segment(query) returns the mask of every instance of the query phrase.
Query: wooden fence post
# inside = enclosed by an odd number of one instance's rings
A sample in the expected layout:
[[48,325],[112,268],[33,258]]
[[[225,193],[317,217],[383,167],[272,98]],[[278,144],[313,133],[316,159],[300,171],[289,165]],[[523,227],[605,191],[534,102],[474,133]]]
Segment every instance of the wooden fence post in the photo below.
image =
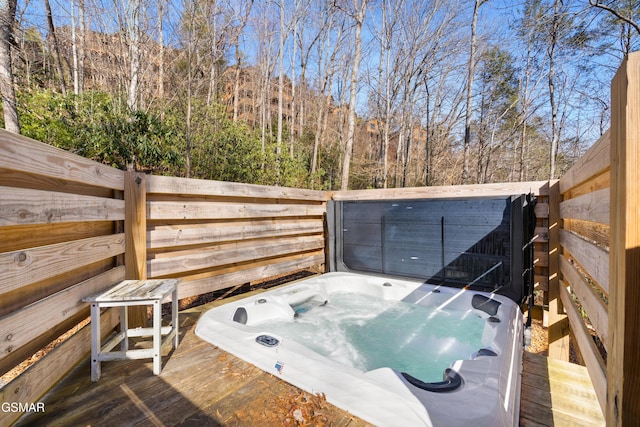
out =
[[560,240],[560,232],[561,222],[560,215],[560,188],[559,181],[549,181],[549,217],[548,222],[549,236],[548,247],[549,251],[548,270],[548,311],[549,315],[548,322],[548,330],[549,356],[552,358],[567,361],[569,360],[569,337],[570,329],[568,319],[561,302],[559,285],[561,286],[559,278]]
[[622,64],[612,82],[611,97],[611,224],[610,262],[610,286],[608,310],[609,322],[609,339],[607,351],[607,407],[606,414],[607,426],[625,426],[636,425],[640,419],[640,51],[629,55],[628,59]]
[[[124,197],[125,201],[125,278],[133,280],[143,280],[147,278],[146,205],[146,178],[145,174],[127,171],[125,177]],[[147,320],[146,306],[130,307],[128,313],[130,327],[142,327],[147,326]]]

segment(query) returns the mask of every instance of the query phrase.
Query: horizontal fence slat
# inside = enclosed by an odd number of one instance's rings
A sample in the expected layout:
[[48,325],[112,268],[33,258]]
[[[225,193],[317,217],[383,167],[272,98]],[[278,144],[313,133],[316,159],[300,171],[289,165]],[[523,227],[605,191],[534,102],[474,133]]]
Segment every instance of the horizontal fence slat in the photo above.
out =
[[535,274],[534,279],[534,286],[536,290],[547,291],[548,291],[548,287],[549,281],[548,276],[543,275]]
[[229,264],[276,257],[324,248],[324,236],[305,236],[301,237],[249,241],[220,245],[184,255],[175,255],[149,260],[147,264],[148,277],[154,278],[223,266]]
[[569,292],[561,280],[560,287],[560,297],[567,314],[571,328],[575,337],[582,356],[603,412],[606,412],[607,390],[607,385],[606,368],[590,335],[576,307],[573,303]]
[[318,216],[324,215],[326,208],[322,205],[276,204],[255,204],[233,203],[191,202],[167,202],[149,201],[148,206],[148,221],[159,220],[210,220],[258,218]]
[[564,201],[560,203],[560,215],[562,218],[577,219],[587,221],[595,222],[608,225],[610,221],[610,191],[608,188],[589,193],[575,198]]
[[534,249],[534,266],[537,267],[548,267],[549,265],[549,255],[546,251]]
[[570,231],[584,238],[604,247],[609,248],[610,244],[610,226],[608,225],[593,222],[578,220],[565,220],[563,224],[563,229]]
[[606,346],[608,342],[608,316],[607,307],[602,298],[596,294],[593,289],[575,267],[565,257],[560,256],[560,270],[563,276],[564,281],[569,285],[578,298],[587,315],[602,342]]
[[148,248],[153,249],[191,245],[198,245],[224,241],[286,236],[286,235],[320,233],[324,231],[323,221],[319,219],[306,220],[270,220],[266,221],[258,220],[240,224],[233,223],[208,225],[204,224],[189,228],[185,226],[173,226],[154,228],[148,231]]
[[570,252],[572,257],[576,260],[585,271],[605,292],[609,293],[609,252],[594,244],[562,229],[560,235],[560,244]]
[[105,235],[113,233],[114,223],[110,221],[103,222],[62,223],[50,224],[38,224],[24,225],[9,227],[0,227],[0,253],[20,250],[34,247],[50,245],[67,241],[83,239],[100,235]]
[[0,194],[2,194],[2,204],[0,204],[0,226],[22,225],[48,223],[124,220],[124,200],[120,200],[45,191],[5,187],[0,187]]
[[0,168],[18,171],[90,185],[98,187],[120,190],[124,190],[124,175],[123,171],[107,166],[40,142],[0,129]]
[[527,182],[479,184],[448,186],[418,187],[381,189],[337,191],[332,193],[332,199],[337,201],[362,200],[381,200],[433,198],[452,198],[475,197],[506,197],[510,195],[527,194],[531,192],[537,195],[549,196],[549,181],[534,181]]
[[610,130],[607,130],[605,134],[581,157],[578,160],[561,178],[559,184],[560,192],[564,193],[581,183],[606,171],[610,166]]
[[[89,303],[83,303],[82,298],[105,289],[118,282],[124,280],[125,274],[124,267],[117,267],[59,292],[0,319],[0,327],[1,335],[6,339],[0,340],[0,373],[5,372],[11,367],[12,363],[18,362],[39,350],[54,338],[47,335],[48,331],[84,310],[88,312]],[[26,347],[25,351],[17,350]],[[38,338],[45,335],[43,339]]]
[[153,194],[188,196],[205,196],[251,198],[302,200],[318,202],[326,202],[329,197],[327,192],[314,190],[259,185],[196,179],[180,178],[149,175],[147,179],[147,192]]
[[550,212],[548,203],[537,203],[534,209],[535,214],[537,218],[549,218],[549,212]]
[[549,232],[547,227],[536,227],[534,233],[534,242],[537,243],[547,243],[549,240]]
[[318,253],[302,254],[293,256],[284,260],[272,260],[253,267],[250,265],[243,269],[191,280],[185,278],[178,288],[179,299],[228,288],[240,284],[264,279],[316,266],[325,262],[324,252],[316,252]]
[[0,295],[38,281],[74,270],[89,264],[124,253],[125,247],[125,241],[124,234],[113,234],[115,235],[100,236],[74,241],[56,244],[0,254],[0,270],[2,274],[0,278]]
[[[91,346],[91,325],[88,324],[66,341],[50,352],[25,372],[2,388],[0,388],[0,402],[7,402],[36,403],[49,390],[58,383],[81,361],[90,354]],[[110,308],[101,314],[101,336],[106,336],[118,323],[118,311]],[[12,425],[23,413],[7,411],[0,411],[0,425]]]

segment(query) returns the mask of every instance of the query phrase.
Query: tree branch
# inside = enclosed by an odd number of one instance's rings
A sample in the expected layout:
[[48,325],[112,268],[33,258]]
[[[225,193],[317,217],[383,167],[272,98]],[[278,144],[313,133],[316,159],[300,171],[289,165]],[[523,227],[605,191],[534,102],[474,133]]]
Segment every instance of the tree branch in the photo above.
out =
[[623,21],[633,27],[638,33],[640,36],[640,25],[631,19],[624,16],[620,14],[620,12],[614,9],[607,5],[600,3],[600,0],[589,0],[590,5],[593,7],[599,8],[609,12],[619,19]]

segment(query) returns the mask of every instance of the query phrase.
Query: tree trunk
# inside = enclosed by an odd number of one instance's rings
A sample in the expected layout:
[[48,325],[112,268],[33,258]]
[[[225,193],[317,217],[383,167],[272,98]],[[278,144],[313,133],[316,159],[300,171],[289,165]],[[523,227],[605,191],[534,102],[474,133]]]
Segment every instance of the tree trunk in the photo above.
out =
[[362,0],[358,8],[354,17],[355,21],[355,50],[351,72],[349,109],[347,137],[343,161],[341,184],[341,190],[347,190],[348,188],[350,165],[355,135],[356,108],[357,94],[357,84],[359,68],[361,57],[362,44],[361,33],[366,12],[367,4],[367,0]]
[[84,81],[85,59],[85,36],[86,32],[85,13],[85,7],[84,0],[79,0],[78,5],[78,19],[79,23],[78,46],[77,45],[78,51],[77,53],[78,57],[78,90],[81,95],[84,90]]
[[558,148],[559,139],[558,130],[558,109],[555,97],[555,50],[557,46],[559,26],[559,12],[561,0],[554,0],[554,9],[550,35],[551,37],[548,49],[549,69],[548,76],[549,98],[551,110],[551,118],[552,136],[550,148],[550,167],[549,178],[554,179],[555,175],[556,159]]
[[54,62],[59,81],[61,91],[64,96],[66,96],[66,85],[62,67],[60,51],[52,16],[51,8],[49,0],[44,0],[47,19],[48,30],[53,44],[54,58]]
[[72,71],[74,94],[76,97],[79,93],[79,87],[78,64],[78,58],[77,35],[76,30],[75,1],[71,0],[70,8],[71,10],[70,16],[71,20],[71,30],[72,52]]
[[138,109],[138,94],[140,63],[140,24],[139,20],[140,6],[140,0],[128,0],[127,5],[127,31],[129,47],[129,65],[130,77],[127,95],[127,104],[130,110],[134,111]]
[[467,91],[466,100],[465,128],[463,152],[463,160],[462,183],[466,184],[469,177],[469,152],[471,137],[472,102],[474,74],[475,72],[477,43],[476,30],[478,13],[480,6],[487,0],[475,0],[471,29],[471,34],[470,53],[468,69]]
[[0,48],[0,92],[2,96],[2,102],[4,115],[5,129],[11,132],[20,134],[20,127],[18,117],[17,105],[13,81],[13,77],[11,51],[11,47],[13,43],[13,28],[15,19],[17,0],[2,0],[0,3],[0,35],[1,39]]
[[160,113],[161,119],[164,119],[164,42],[163,29],[164,7],[164,0],[158,0],[158,18],[157,24],[158,38],[159,50],[157,83],[158,87],[157,95],[160,103]]

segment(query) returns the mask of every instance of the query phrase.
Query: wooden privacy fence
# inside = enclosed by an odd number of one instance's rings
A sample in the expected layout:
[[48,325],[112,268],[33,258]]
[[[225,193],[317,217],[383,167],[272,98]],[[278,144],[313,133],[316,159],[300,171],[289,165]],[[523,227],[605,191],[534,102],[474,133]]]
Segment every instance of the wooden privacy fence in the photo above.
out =
[[151,278],[180,277],[184,280],[179,290],[180,299],[264,278],[324,264],[324,217],[326,210],[327,193],[319,191],[153,176],[147,176],[146,227],[138,227],[141,233],[147,230],[146,245],[139,244],[136,257],[146,262],[147,277]]
[[565,312],[576,345],[589,373],[608,425],[637,425],[640,416],[640,296],[640,52],[631,54],[621,66],[612,82],[611,97],[611,128],[559,181],[562,200],[560,206],[559,286],[557,290],[561,303],[549,311],[560,323]]
[[[600,341],[603,347],[608,344],[608,327],[607,302],[609,293],[610,197],[610,133],[608,132],[559,180],[562,199],[560,210],[561,223],[560,232],[560,252],[559,256],[560,278],[558,293],[561,304],[556,307],[556,314],[566,314],[575,343],[592,379],[593,385],[603,410],[606,405],[606,366],[593,337]],[[554,343],[559,349],[560,358],[568,359],[568,339],[561,343]]]
[[[0,132],[0,375],[7,372],[88,316],[88,304],[80,302],[83,297],[99,291],[125,278],[123,255],[125,251],[125,236],[123,226],[125,212],[123,172],[1,130]],[[35,402],[81,360],[86,357],[90,349],[90,328],[86,327],[0,390],[0,402]],[[107,311],[102,316],[103,334],[107,334],[116,324],[115,311]],[[7,425],[21,414],[0,410],[0,424]]]
[[[181,277],[180,299],[324,264],[324,220],[327,192],[150,176],[118,170],[0,129],[0,377],[89,316],[89,306],[81,300],[124,279]],[[90,352],[90,329],[88,324],[8,384],[0,384],[0,402],[35,402]],[[102,332],[105,337],[117,324],[117,311],[108,309],[102,315]],[[0,425],[11,424],[21,413],[0,411]]]

